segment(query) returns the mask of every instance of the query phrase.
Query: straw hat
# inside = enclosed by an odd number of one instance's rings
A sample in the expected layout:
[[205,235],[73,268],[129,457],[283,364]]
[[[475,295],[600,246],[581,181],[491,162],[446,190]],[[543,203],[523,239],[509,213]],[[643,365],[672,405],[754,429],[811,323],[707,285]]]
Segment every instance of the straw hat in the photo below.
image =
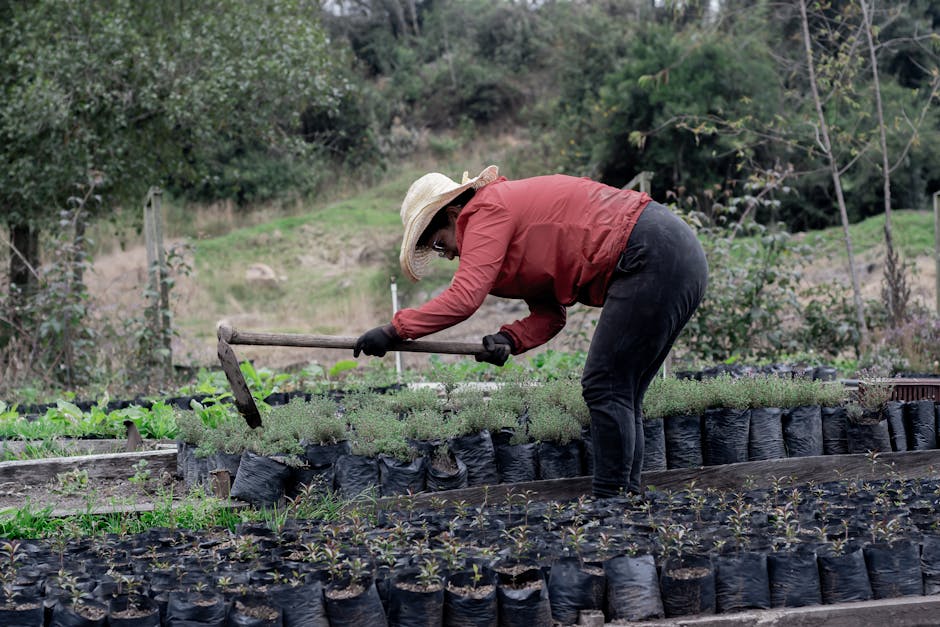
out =
[[417,242],[438,211],[468,189],[479,189],[496,180],[498,176],[498,166],[490,165],[474,178],[468,178],[468,173],[464,172],[460,185],[442,173],[429,173],[416,180],[408,190],[401,207],[401,217],[404,228],[400,257],[400,263],[403,273],[413,281],[417,281],[426,274],[429,261],[433,255],[433,251],[427,246],[417,247]]

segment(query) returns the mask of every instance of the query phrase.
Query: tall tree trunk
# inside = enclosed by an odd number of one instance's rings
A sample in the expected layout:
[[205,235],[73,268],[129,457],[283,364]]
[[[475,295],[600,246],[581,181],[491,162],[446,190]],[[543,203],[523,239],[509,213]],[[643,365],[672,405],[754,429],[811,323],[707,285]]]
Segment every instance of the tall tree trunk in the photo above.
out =
[[890,176],[886,130],[880,87],[880,81],[873,35],[872,15],[867,0],[860,0],[864,26],[872,68],[873,85],[882,159],[884,208],[885,218],[884,232],[886,252],[882,294],[887,307],[889,324],[896,328],[906,320],[910,291],[903,262],[894,246],[891,220],[892,212]]
[[817,83],[806,5],[806,0],[799,0],[804,44],[808,67],[810,88],[812,93],[819,123],[823,146],[831,173],[836,194],[843,229],[848,261],[848,265],[852,286],[861,346],[866,347],[869,339],[865,317],[864,304],[854,262],[854,254],[847,213],[839,169],[832,148],[826,119],[823,110]]

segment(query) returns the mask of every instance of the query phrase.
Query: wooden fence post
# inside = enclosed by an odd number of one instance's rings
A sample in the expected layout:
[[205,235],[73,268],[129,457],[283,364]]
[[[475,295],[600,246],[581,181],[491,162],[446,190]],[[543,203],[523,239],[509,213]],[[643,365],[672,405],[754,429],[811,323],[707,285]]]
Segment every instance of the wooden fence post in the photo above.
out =
[[935,267],[936,271],[935,286],[935,291],[936,313],[940,316],[940,206],[938,206],[938,198],[940,198],[940,191],[933,193],[933,210],[935,238]]
[[150,322],[152,362],[158,369],[164,381],[170,380],[172,376],[171,313],[169,307],[169,298],[168,273],[163,244],[162,207],[162,189],[152,186],[148,191],[144,204],[144,228],[147,254],[148,274],[147,300],[149,301],[148,316]]

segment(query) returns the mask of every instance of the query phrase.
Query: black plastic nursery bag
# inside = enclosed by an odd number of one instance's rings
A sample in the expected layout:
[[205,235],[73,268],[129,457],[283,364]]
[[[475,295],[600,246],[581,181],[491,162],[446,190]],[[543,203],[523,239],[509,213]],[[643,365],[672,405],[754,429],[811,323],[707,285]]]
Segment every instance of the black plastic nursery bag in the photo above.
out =
[[748,450],[748,460],[753,461],[759,461],[775,459],[786,457],[786,451],[784,443],[782,418],[783,410],[775,407],[753,408],[750,413],[750,420]]
[[812,605],[818,605],[822,603],[817,557],[814,551],[789,551],[770,553],[767,557],[767,563],[772,607],[800,607]]
[[644,451],[642,471],[658,471],[667,469],[666,450],[664,423],[663,419],[657,418],[648,419],[644,417],[643,422]]
[[82,600],[75,604],[60,602],[54,606],[52,612],[51,627],[104,627],[107,622],[107,608],[99,603]]
[[563,624],[573,624],[577,622],[581,610],[603,610],[606,582],[603,570],[596,567],[585,567],[579,558],[561,558],[551,565],[548,583],[548,594],[551,606],[551,615],[554,620]]
[[426,489],[426,458],[422,457],[408,461],[403,461],[381,454],[378,459],[380,490],[381,496],[392,496],[422,492]]
[[245,451],[242,455],[237,475],[231,489],[231,496],[245,501],[259,507],[271,507],[276,505],[284,495],[286,482],[290,476],[291,468],[276,458],[258,455],[250,451]]
[[767,558],[765,554],[754,552],[744,552],[736,555],[718,556],[715,560],[716,582],[716,606],[718,612],[723,613],[749,609],[767,609],[771,606],[769,578],[767,568]]
[[933,399],[925,399],[906,403],[904,409],[905,421],[908,437],[908,450],[927,450],[936,449],[938,444],[936,428],[935,405]]
[[450,451],[450,458],[456,468],[450,470],[437,467],[434,463],[429,462],[427,468],[427,489],[430,491],[440,491],[464,488],[468,486],[468,469],[465,463]]
[[892,450],[897,451],[908,451],[908,439],[907,427],[905,417],[905,404],[898,401],[889,401],[884,410],[884,414],[887,421]]
[[385,612],[374,582],[371,578],[364,578],[355,582],[338,582],[327,586],[325,596],[326,613],[331,627],[360,627],[364,626],[385,627],[387,623]]
[[227,606],[222,596],[208,594],[173,591],[169,592],[166,613],[166,623],[168,627],[178,624],[202,624],[213,627],[224,627],[227,613]]
[[496,452],[496,465],[500,483],[515,483],[533,481],[538,478],[537,453],[536,443],[509,444],[509,439],[514,435],[510,432],[501,432],[493,436]]
[[35,596],[29,597],[14,597],[0,604],[0,625],[11,627],[42,627],[44,623],[44,611],[42,599]]
[[864,555],[873,598],[881,599],[924,594],[924,585],[921,567],[920,546],[909,539],[888,544],[872,544],[864,548]]
[[474,486],[494,484],[498,483],[498,477],[496,466],[495,448],[489,431],[484,430],[478,433],[454,438],[449,442],[449,447],[456,457],[466,464],[468,476],[468,486]]
[[748,461],[748,451],[750,416],[750,409],[711,408],[705,411],[703,418],[703,455],[705,465],[721,465]]
[[388,623],[390,627],[409,627],[423,625],[433,626],[441,624],[443,620],[444,602],[444,589],[442,584],[431,589],[423,589],[418,585],[418,569],[403,569],[395,573],[389,593]]
[[672,416],[664,418],[664,434],[668,469],[691,468],[703,466],[702,440],[702,417],[693,415],[685,415],[681,416]]
[[857,422],[847,418],[847,432],[848,452],[852,454],[864,454],[870,451],[877,452],[891,452],[892,448],[887,419],[882,419],[877,421]]
[[716,610],[715,574],[713,565],[707,556],[687,556],[680,560],[673,558],[667,559],[662,568],[660,579],[660,588],[665,615],[669,617],[697,614],[713,614]]
[[620,556],[611,559],[604,563],[607,588],[607,613],[611,621],[625,620],[636,621],[664,617],[664,611],[655,561],[652,555],[647,554],[634,557]]
[[273,603],[282,610],[284,627],[329,627],[323,596],[322,584],[317,579],[299,586],[282,585],[269,589],[269,595]]
[[110,602],[110,612],[108,620],[108,627],[160,627],[160,614],[158,604],[151,597],[117,597]]
[[872,599],[872,593],[862,549],[858,548],[843,554],[819,554],[818,559],[822,599],[824,604],[830,604],[857,601],[864,601]]
[[925,590],[923,594],[930,595],[940,594],[940,536],[934,535],[925,535],[922,540],[921,563],[921,569],[923,574]]
[[838,406],[836,407],[821,407],[821,415],[823,431],[823,447],[825,455],[844,454],[848,454],[847,429],[846,425],[847,417],[846,411],[844,407]]
[[576,439],[564,444],[553,442],[540,442],[537,446],[538,469],[539,479],[560,479],[580,476],[582,465],[581,444]]
[[345,455],[339,457],[334,466],[334,478],[335,486],[340,495],[345,498],[351,498],[369,492],[378,490],[379,476],[378,463],[374,458],[360,455]]
[[498,572],[497,592],[499,623],[500,627],[529,627],[551,625],[551,613],[548,592],[541,569],[536,566],[515,574]]
[[460,571],[449,576],[445,589],[443,625],[447,627],[497,627],[498,621],[496,582],[495,572],[484,568],[479,581],[474,582],[474,573],[470,571]]
[[783,423],[784,439],[788,457],[795,457],[818,456],[824,454],[823,434],[821,408],[817,405],[807,405],[789,408],[784,414]]

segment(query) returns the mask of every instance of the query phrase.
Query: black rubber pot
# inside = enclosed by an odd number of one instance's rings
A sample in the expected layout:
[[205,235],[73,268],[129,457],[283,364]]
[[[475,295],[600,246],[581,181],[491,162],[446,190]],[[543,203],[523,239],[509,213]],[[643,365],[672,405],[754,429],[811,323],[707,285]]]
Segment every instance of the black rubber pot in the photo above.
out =
[[271,588],[268,593],[273,603],[282,609],[284,627],[330,627],[326,614],[321,583],[317,579],[307,583],[297,586],[284,585]]
[[825,455],[844,454],[848,454],[847,431],[846,423],[847,419],[846,411],[844,407],[825,407],[821,408],[821,414],[823,430],[823,447]]
[[498,624],[502,627],[531,627],[551,624],[551,610],[547,588],[542,571],[537,565],[517,572],[502,572],[497,568]]
[[863,416],[861,421],[847,420],[847,430],[848,452],[854,454],[863,454],[870,451],[877,452],[891,452],[892,448],[887,420],[880,416]]
[[749,439],[748,446],[748,460],[753,461],[761,461],[786,457],[786,450],[784,444],[782,416],[783,410],[775,407],[753,408],[750,413]]
[[548,595],[550,600],[552,619],[563,624],[576,624],[581,610],[602,610],[604,606],[606,579],[602,567],[583,564],[581,558],[562,558],[552,563],[548,583]]
[[783,421],[783,434],[788,457],[803,457],[824,455],[824,449],[821,408],[817,405],[810,405],[789,408],[784,414]]
[[909,539],[888,544],[872,544],[864,548],[864,555],[873,598],[880,599],[908,596],[924,595],[924,585],[921,567],[920,546]]
[[408,461],[403,461],[381,454],[378,459],[380,490],[381,496],[392,496],[422,492],[426,489],[426,459],[422,457]]
[[365,493],[378,492],[379,478],[378,464],[375,458],[358,455],[345,455],[338,458],[334,467],[334,482],[336,490],[343,498],[353,498]]
[[511,430],[505,430],[493,435],[493,439],[496,452],[496,465],[500,483],[515,483],[533,481],[538,478],[537,453],[537,443],[509,444],[514,434]]
[[354,581],[345,580],[329,584],[325,592],[325,605],[330,627],[359,627],[367,625],[378,627],[385,627],[387,623],[385,612],[374,581],[367,577]]
[[661,568],[660,586],[665,616],[670,617],[698,614],[712,614],[716,612],[715,578],[714,568],[708,556],[685,556],[681,560],[674,558],[667,559]]
[[664,420],[660,418],[653,418],[649,419],[644,416],[643,423],[644,451],[642,471],[659,471],[667,469],[665,434]]
[[664,420],[664,436],[666,449],[667,465],[668,469],[699,467],[703,465],[702,442],[702,420],[700,416],[684,415],[667,417]]
[[497,581],[495,573],[487,567],[479,572],[479,579],[475,579],[474,571],[460,571],[449,576],[445,588],[443,625],[450,627],[498,627],[498,612],[496,587]]
[[904,451],[908,450],[908,436],[906,427],[904,413],[905,415],[904,403],[897,401],[889,401],[886,405],[884,411],[884,416],[887,421],[891,450],[896,451]]
[[748,451],[750,416],[750,409],[711,408],[705,411],[703,418],[703,452],[704,464],[708,466],[729,464],[748,461]]
[[430,587],[419,586],[418,569],[411,568],[396,571],[390,586],[388,620],[389,627],[408,627],[420,625],[439,625],[443,622],[444,602],[444,588],[442,582]]
[[919,400],[906,403],[904,409],[905,426],[908,434],[908,450],[929,450],[937,448],[937,433],[936,428],[935,405],[934,400]]
[[621,556],[610,559],[604,565],[607,587],[606,600],[608,618],[612,621],[638,621],[664,617],[664,611],[655,561],[652,555],[647,554],[635,557]]
[[576,439],[564,444],[552,442],[539,442],[537,448],[539,479],[559,479],[576,477],[580,475],[582,466],[581,443]]
[[250,451],[244,451],[239,465],[239,469],[231,489],[231,496],[245,501],[259,507],[271,507],[276,506],[285,494],[286,483],[292,473],[290,467],[275,458],[258,455]]
[[488,431],[484,430],[478,433],[453,438],[449,443],[449,447],[456,457],[462,461],[467,467],[467,475],[468,486],[475,486],[498,483],[499,478],[496,468],[495,450],[491,436]]
[[748,609],[767,609],[771,606],[769,577],[767,567],[767,557],[764,553],[744,552],[736,555],[719,556],[715,558],[715,587],[717,612],[724,613]]
[[767,565],[770,587],[771,607],[800,607],[812,605],[818,605],[822,603],[817,557],[814,551],[790,551],[770,553],[767,557]]
[[868,577],[863,550],[859,548],[840,554],[819,554],[818,561],[822,601],[826,604],[871,600],[872,596],[871,586]]

